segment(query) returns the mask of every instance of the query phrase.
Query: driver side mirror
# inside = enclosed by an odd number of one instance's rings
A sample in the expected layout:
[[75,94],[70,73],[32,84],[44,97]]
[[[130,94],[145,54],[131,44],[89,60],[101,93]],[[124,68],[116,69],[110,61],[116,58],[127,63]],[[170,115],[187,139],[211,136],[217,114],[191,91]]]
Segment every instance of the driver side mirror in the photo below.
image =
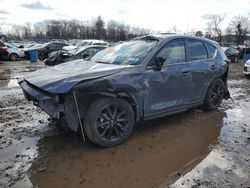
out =
[[162,68],[165,61],[166,60],[162,57],[156,57],[153,62],[153,66],[154,70],[160,71]]

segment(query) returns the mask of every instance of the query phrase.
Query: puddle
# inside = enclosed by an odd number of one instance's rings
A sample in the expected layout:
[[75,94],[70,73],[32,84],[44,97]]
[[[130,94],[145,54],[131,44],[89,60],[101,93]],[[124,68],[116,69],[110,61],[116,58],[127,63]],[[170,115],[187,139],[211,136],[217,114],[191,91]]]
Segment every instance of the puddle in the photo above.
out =
[[[38,146],[38,159],[37,163],[33,164],[31,179],[33,185],[37,185],[40,187],[62,187],[66,186],[71,187],[144,187],[161,186],[178,178],[177,172],[184,173],[192,168],[204,158],[210,151],[212,145],[215,144],[220,133],[221,123],[225,114],[223,112],[199,113],[190,112],[159,120],[148,122],[140,126],[126,144],[117,147],[106,149],[101,149],[96,147],[90,143],[82,143],[80,137],[76,135],[62,135],[47,137],[40,140]],[[37,172],[40,167],[37,164],[45,162],[46,160],[46,171],[42,172]],[[48,152],[47,156],[43,155],[45,147]]]
[[242,102],[235,108],[226,110],[226,115],[223,119],[223,126],[221,129],[219,138],[220,138],[219,144],[212,151],[207,157],[203,160],[192,170],[184,176],[177,180],[174,184],[169,187],[173,188],[177,188],[200,187],[249,187],[250,183],[250,149],[250,111],[249,113],[250,102]]

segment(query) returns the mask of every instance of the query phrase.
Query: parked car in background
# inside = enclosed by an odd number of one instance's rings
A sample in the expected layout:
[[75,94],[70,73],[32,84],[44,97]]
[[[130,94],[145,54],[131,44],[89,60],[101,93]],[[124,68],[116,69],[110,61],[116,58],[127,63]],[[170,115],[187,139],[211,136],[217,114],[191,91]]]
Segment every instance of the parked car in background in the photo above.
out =
[[0,60],[5,59],[8,57],[8,50],[4,43],[0,40]]
[[231,60],[231,62],[235,62],[235,64],[238,60],[239,51],[234,48],[230,47],[226,49],[225,52],[224,52],[227,57],[227,58]]
[[250,54],[250,47],[248,46],[246,46],[240,50],[239,53],[239,59],[243,59],[244,58],[244,54]]
[[233,48],[239,51],[241,49],[240,46],[232,43],[219,43],[221,47],[224,51],[228,48]]
[[19,59],[20,58],[24,58],[25,56],[25,54],[23,50],[18,48],[15,46],[8,43],[5,43],[5,45],[7,48],[8,54],[7,59],[12,60],[10,61],[15,61]]
[[41,45],[41,44],[31,41],[29,42],[27,42],[22,45],[23,46],[18,48],[25,48],[23,49],[30,48],[36,46]]
[[250,59],[249,60],[248,59],[244,65],[243,72],[247,77],[250,77]]
[[48,42],[59,42],[69,44],[67,40],[63,39],[53,39]]
[[47,65],[49,65],[51,66],[74,60],[80,59],[91,58],[98,52],[106,48],[105,46],[98,46],[92,45],[94,46],[85,46],[79,49],[68,51],[61,50],[53,52],[49,54],[47,59],[43,62]]
[[79,129],[94,143],[103,147],[110,147],[124,142],[129,137],[132,132],[136,122],[152,119],[181,112],[194,107],[203,105],[205,109],[212,110],[216,109],[221,103],[223,99],[230,96],[227,85],[228,70],[228,66],[226,62],[227,58],[218,44],[210,40],[198,37],[181,35],[149,35],[132,40],[103,50],[98,53],[89,61],[78,60],[52,67],[43,69],[26,75],[19,83],[27,100],[34,101],[34,104],[42,109],[53,118],[66,122],[71,129],[75,131]]
[[28,57],[29,55],[29,51],[34,50],[38,51],[38,56],[40,60],[43,60],[47,58],[49,53],[60,50],[65,46],[68,46],[68,44],[63,42],[48,42],[50,43],[45,43],[41,45],[37,45],[33,46],[30,48],[28,48],[24,49],[25,52]]
[[78,49],[84,46],[89,45],[99,45],[106,46],[108,45],[107,42],[101,40],[91,39],[86,39],[88,40],[83,40],[80,42],[79,42],[74,46],[75,45],[67,46],[63,47],[63,50],[67,51],[75,49]]

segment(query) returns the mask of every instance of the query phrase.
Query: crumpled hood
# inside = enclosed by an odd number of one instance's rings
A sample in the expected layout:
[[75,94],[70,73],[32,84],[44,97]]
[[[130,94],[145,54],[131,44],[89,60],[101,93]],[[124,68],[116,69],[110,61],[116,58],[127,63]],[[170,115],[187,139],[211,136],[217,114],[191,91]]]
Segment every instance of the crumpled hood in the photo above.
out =
[[52,67],[42,69],[28,74],[28,75],[24,76],[24,80],[33,85],[45,91],[52,93],[66,93],[79,82],[102,77],[120,72],[125,66],[121,65],[106,64],[90,62],[90,61],[77,60],[65,63]]

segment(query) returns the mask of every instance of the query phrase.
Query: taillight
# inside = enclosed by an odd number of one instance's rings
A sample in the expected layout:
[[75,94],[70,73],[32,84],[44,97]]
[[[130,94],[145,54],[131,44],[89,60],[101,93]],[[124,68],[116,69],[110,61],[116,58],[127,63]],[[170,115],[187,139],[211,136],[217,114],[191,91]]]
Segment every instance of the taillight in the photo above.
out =
[[3,52],[8,52],[8,48],[6,47],[2,47]]

